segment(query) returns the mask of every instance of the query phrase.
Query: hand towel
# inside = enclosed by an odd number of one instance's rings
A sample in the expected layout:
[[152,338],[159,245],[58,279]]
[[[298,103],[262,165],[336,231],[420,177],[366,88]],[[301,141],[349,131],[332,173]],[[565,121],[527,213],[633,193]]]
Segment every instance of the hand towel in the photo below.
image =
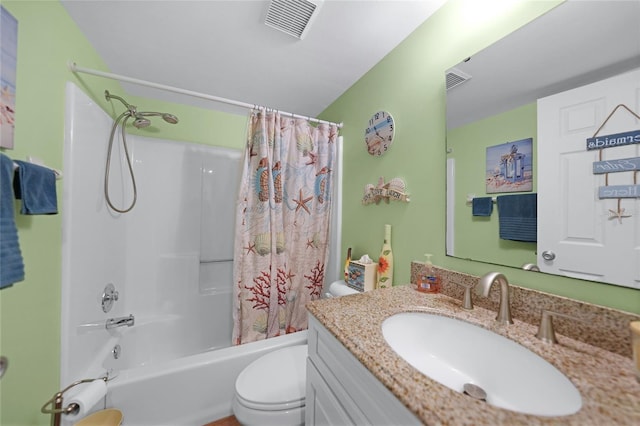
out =
[[21,214],[29,215],[46,214],[58,214],[57,203],[55,171],[45,167],[30,163],[16,160],[15,162],[19,166],[14,179],[14,185],[15,197],[22,200]]
[[520,194],[514,195],[498,196],[497,199],[499,222],[499,235],[501,239],[518,241],[533,242],[537,242],[537,194],[533,193],[529,194]]
[[493,208],[493,201],[492,197],[474,197],[472,200],[472,216],[491,216]]
[[11,286],[11,284],[24,280],[24,265],[19,243],[17,229],[14,218],[14,196],[12,185],[14,170],[14,163],[10,158],[0,153],[0,289]]

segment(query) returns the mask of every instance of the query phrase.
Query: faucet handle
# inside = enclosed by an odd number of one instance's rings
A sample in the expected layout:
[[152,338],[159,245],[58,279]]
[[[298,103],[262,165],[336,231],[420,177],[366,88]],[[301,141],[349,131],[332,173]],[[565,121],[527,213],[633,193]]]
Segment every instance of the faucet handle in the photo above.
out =
[[471,297],[471,291],[474,286],[474,285],[463,284],[454,281],[450,281],[453,283],[463,288],[464,289],[464,293],[462,299],[462,308],[466,310],[473,310],[473,305]]
[[575,317],[562,313],[549,310],[542,310],[540,325],[536,337],[546,343],[554,344],[557,343],[557,339],[555,335],[552,318],[555,316],[557,317],[561,317],[581,322],[584,322]]

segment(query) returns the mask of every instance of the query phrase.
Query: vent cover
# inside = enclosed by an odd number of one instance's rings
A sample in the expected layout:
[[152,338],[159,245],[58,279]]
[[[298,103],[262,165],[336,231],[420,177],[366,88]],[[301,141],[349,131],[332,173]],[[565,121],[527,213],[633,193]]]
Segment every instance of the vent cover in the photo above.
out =
[[299,39],[303,39],[313,19],[317,14],[323,0],[271,0],[265,21],[266,25],[290,35]]
[[446,74],[446,90],[450,90],[455,87],[463,83],[472,78],[471,76],[467,74],[456,68],[451,68],[453,69],[448,70]]

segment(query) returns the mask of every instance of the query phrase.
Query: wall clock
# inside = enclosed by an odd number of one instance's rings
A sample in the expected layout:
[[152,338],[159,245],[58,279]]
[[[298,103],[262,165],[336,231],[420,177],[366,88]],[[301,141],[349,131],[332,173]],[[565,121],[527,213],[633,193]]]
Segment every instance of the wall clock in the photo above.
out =
[[372,115],[365,130],[365,142],[367,146],[367,150],[370,155],[381,156],[387,152],[394,140],[395,128],[394,118],[387,111],[379,111]]

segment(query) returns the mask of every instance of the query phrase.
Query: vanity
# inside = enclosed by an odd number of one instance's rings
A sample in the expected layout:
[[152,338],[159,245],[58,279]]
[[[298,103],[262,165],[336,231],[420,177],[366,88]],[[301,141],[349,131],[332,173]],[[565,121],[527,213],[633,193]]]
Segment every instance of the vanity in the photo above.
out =
[[[635,378],[630,352],[628,321],[640,319],[636,315],[575,301],[511,285],[514,324],[502,325],[495,321],[499,293],[493,291],[487,299],[474,296],[474,310],[462,309],[461,282],[474,283],[477,277],[440,269],[443,279],[442,294],[424,294],[416,291],[409,285],[377,290],[339,298],[318,300],[306,305],[310,314],[309,329],[309,354],[307,364],[307,424],[357,424],[498,425],[556,425],[635,425],[640,424],[640,384]],[[503,409],[455,391],[424,375],[395,353],[383,337],[382,324],[386,318],[404,312],[423,312],[456,319],[480,326],[518,343],[557,368],[578,390],[582,399],[582,407],[573,414],[562,416],[540,416]],[[546,343],[536,337],[542,308],[567,313],[569,318],[557,319],[557,344]]]

